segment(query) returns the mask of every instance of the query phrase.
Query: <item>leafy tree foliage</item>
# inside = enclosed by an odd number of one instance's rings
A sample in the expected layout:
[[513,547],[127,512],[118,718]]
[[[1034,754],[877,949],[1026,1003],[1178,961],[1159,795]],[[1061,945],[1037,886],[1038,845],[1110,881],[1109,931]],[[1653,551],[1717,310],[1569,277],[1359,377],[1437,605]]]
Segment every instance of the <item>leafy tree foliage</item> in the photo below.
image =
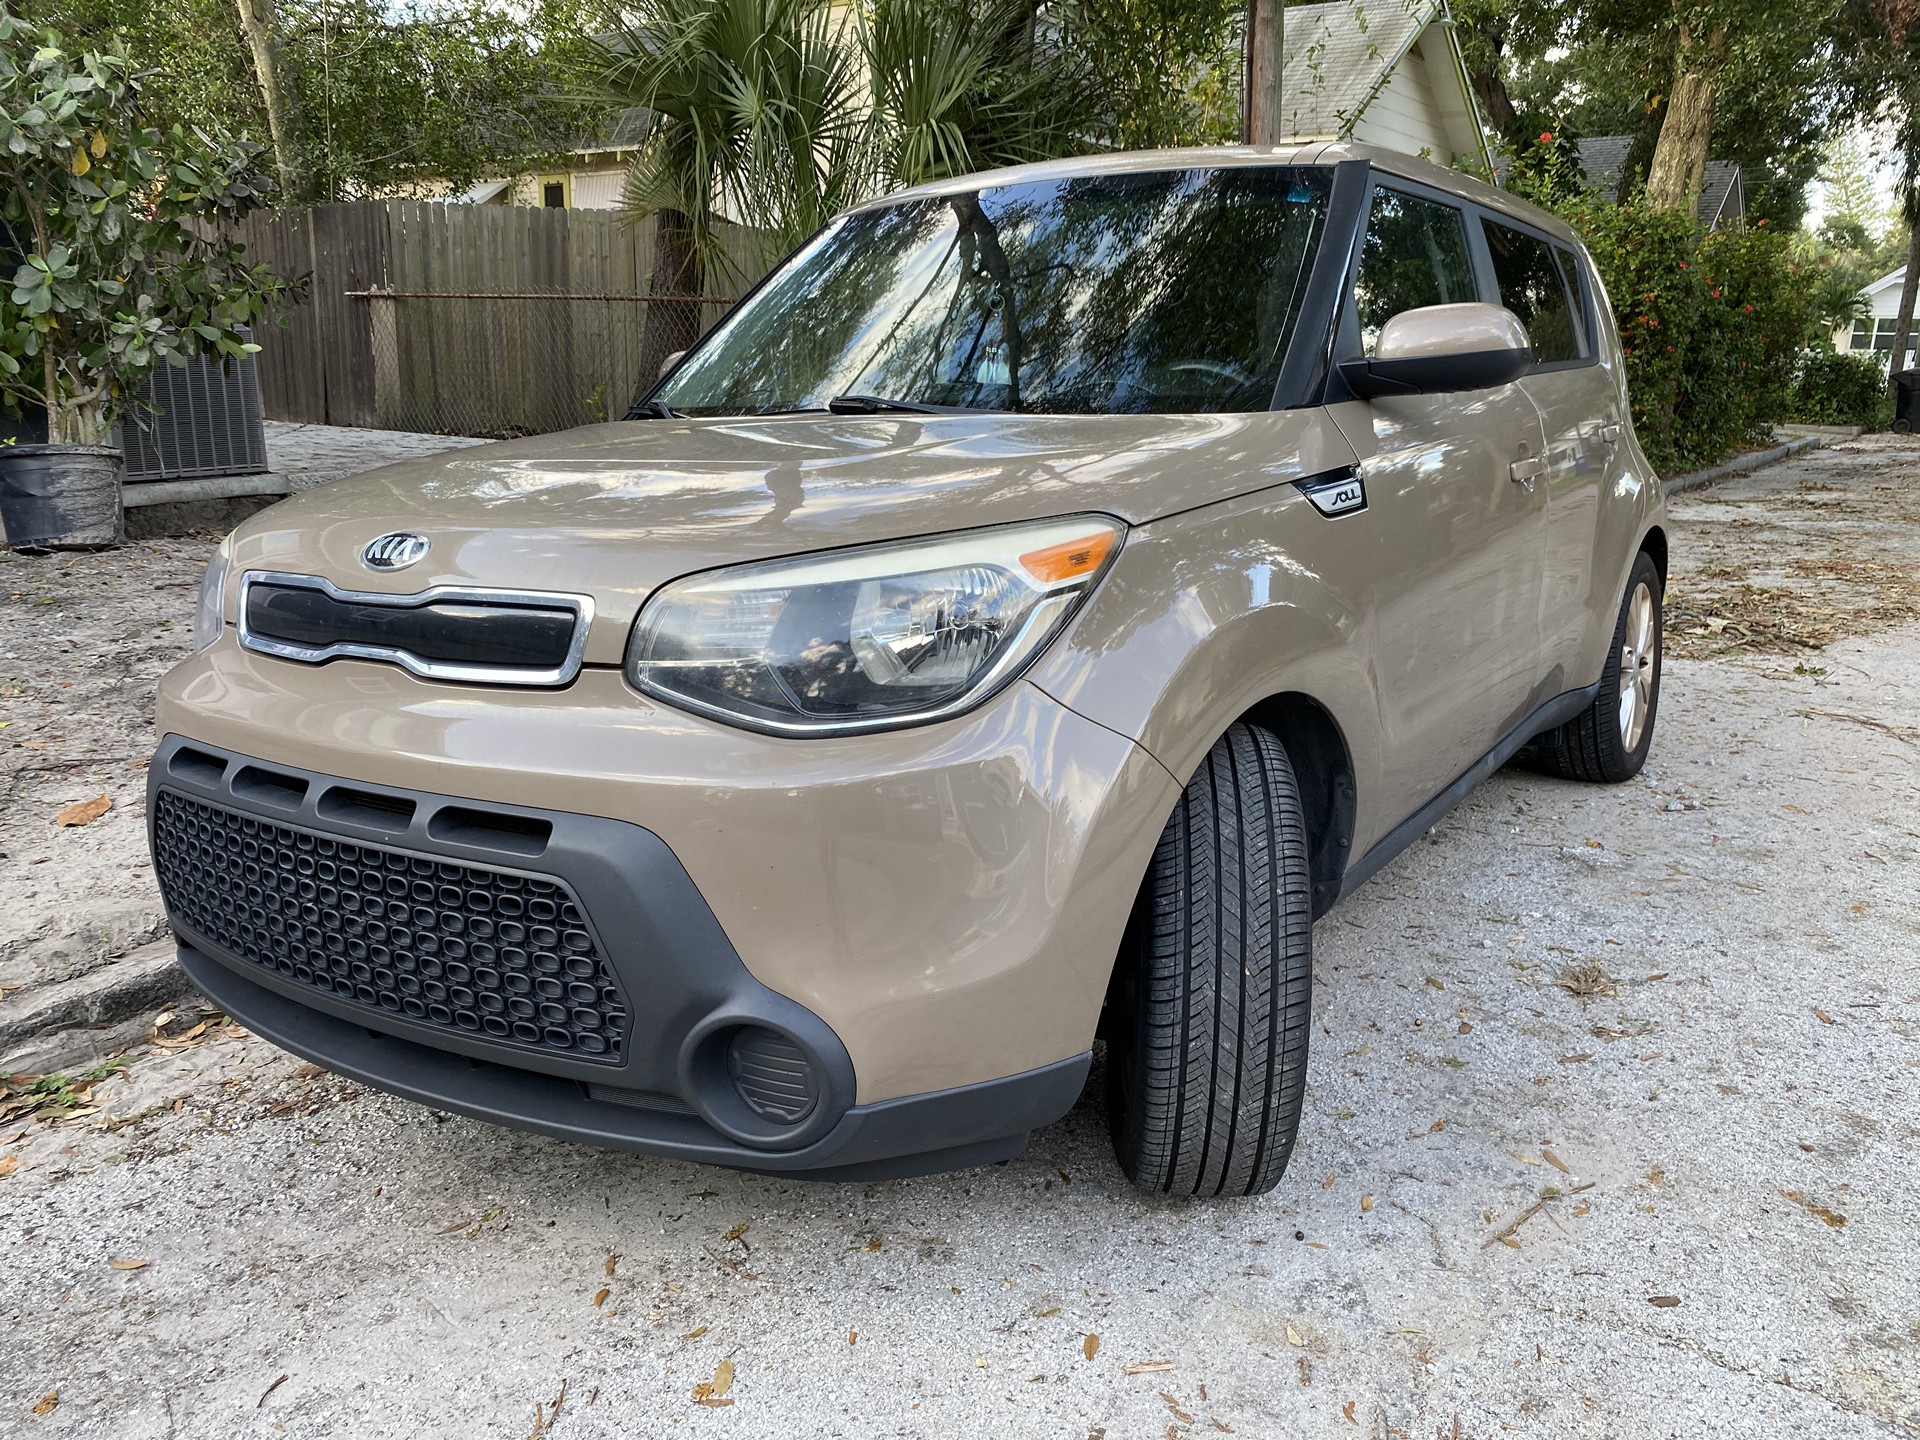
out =
[[0,220],[22,258],[8,285],[0,286],[0,387],[10,400],[46,408],[53,443],[101,445],[141,377],[161,363],[209,352],[232,357],[255,349],[240,329],[275,315],[287,291],[284,282],[247,262],[240,247],[222,236],[223,225],[268,202],[274,183],[259,167],[259,146],[221,141],[177,124],[164,132],[145,122],[135,66],[111,47],[76,52],[60,34],[0,12]]
[[[538,0],[532,6],[435,0],[397,6],[378,0],[279,0],[273,13],[283,82],[296,124],[291,163],[298,198],[320,201],[468,185],[480,179],[527,173],[570,146],[583,124],[578,100],[584,39],[576,29],[575,8],[559,0]],[[143,104],[156,123],[267,137],[266,105],[232,0],[45,0],[34,9],[70,35],[119,36],[144,79]]]

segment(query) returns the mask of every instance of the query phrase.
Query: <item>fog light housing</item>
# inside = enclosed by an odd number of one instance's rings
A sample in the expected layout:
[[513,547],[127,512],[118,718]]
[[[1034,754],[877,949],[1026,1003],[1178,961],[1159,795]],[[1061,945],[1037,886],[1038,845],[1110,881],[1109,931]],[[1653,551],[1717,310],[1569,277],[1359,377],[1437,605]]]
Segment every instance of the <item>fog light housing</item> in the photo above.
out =
[[778,1125],[797,1125],[807,1118],[819,1103],[819,1082],[809,1058],[792,1038],[771,1029],[749,1025],[736,1030],[728,1043],[725,1060],[727,1076],[740,1098],[759,1118]]

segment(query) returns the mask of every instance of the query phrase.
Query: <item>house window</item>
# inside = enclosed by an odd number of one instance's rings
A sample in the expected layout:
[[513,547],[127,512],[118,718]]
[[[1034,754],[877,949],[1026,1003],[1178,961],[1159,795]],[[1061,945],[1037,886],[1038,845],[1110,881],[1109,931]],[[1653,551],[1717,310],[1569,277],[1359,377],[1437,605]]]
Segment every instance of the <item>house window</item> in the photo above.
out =
[[565,208],[566,204],[564,181],[546,181],[542,187],[542,203],[544,208]]

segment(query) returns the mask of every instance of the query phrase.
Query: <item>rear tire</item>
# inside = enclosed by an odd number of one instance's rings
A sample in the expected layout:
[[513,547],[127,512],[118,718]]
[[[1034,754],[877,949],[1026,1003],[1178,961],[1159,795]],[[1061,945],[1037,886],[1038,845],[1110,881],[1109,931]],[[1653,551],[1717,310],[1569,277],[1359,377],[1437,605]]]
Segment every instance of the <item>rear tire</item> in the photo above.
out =
[[1583,713],[1533,740],[1527,756],[1537,768],[1562,778],[1601,783],[1620,783],[1635,777],[1644,765],[1651,743],[1658,706],[1663,657],[1663,587],[1657,566],[1649,555],[1641,551],[1634,562],[1613,635],[1610,653],[1597,696]]
[[1305,822],[1293,770],[1276,736],[1238,723],[1216,742],[1183,793],[1161,837],[1123,944],[1110,999],[1108,1063],[1109,1109],[1115,1150],[1125,1174],[1141,1188],[1184,1195],[1255,1195],[1273,1188],[1287,1167],[1299,1125],[1307,1067],[1311,985],[1311,903]]

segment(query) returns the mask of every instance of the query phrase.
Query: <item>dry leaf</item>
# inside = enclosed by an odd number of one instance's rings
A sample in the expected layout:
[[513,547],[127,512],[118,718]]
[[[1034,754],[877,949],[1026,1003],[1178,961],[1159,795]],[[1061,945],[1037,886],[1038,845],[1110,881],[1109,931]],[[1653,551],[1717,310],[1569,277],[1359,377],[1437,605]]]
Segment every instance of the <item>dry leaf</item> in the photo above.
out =
[[1833,1017],[1820,1007],[1816,1006],[1814,1009],[1814,1013],[1821,1022],[1828,1025],[1834,1025],[1836,1022]]
[[96,130],[91,133],[89,145],[89,150],[92,157],[96,159],[104,157],[108,143],[107,138],[103,132]]
[[1356,1402],[1349,1400],[1342,1407],[1342,1413],[1349,1422],[1357,1426],[1358,1422],[1355,1414]]
[[108,812],[112,806],[112,800],[104,793],[93,800],[68,805],[57,814],[53,823],[59,827],[78,827],[88,825]]
[[1167,1392],[1160,1392],[1160,1397],[1172,1416],[1181,1424],[1191,1426],[1194,1422],[1194,1416],[1182,1408],[1177,1398]]
[[1672,1308],[1678,1306],[1681,1302],[1680,1297],[1670,1295],[1650,1296],[1647,1303],[1658,1308]]
[[1362,1213],[1370,1213],[1374,1207],[1375,1202],[1373,1196],[1369,1194],[1361,1196],[1360,1206]]
[[868,1253],[879,1253],[883,1247],[883,1243],[877,1236],[868,1240],[866,1244],[865,1248]]
[[682,1341],[690,1341],[698,1338],[708,1332],[710,1326],[703,1324],[681,1336]]
[[1573,1173],[1570,1169],[1551,1148],[1542,1147],[1541,1153],[1546,1163],[1563,1173],[1571,1175]]
[[1094,1359],[1100,1347],[1100,1336],[1095,1333],[1087,1333],[1084,1338],[1082,1347],[1084,1358],[1089,1361]]
[[1174,1371],[1174,1362],[1168,1361],[1141,1362],[1123,1367],[1123,1374],[1130,1376],[1151,1373],[1162,1373]]
[[730,1242],[738,1240],[749,1230],[750,1226],[748,1222],[741,1222],[727,1230],[723,1235],[723,1241]]
[[1569,1055],[1561,1057],[1559,1063],[1569,1064],[1587,1061],[1593,1059],[1593,1054],[1589,1052]]
[[48,1392],[32,1408],[32,1414],[39,1416],[47,1415],[59,1405],[60,1393],[57,1388]]
[[111,1268],[122,1271],[133,1271],[145,1268],[150,1264],[150,1260],[143,1258],[113,1258],[108,1261]]
[[610,1287],[603,1287],[594,1294],[592,1303],[597,1308],[603,1307],[610,1294]]
[[1304,1347],[1304,1339],[1291,1322],[1287,1322],[1285,1326],[1285,1333],[1288,1343],[1296,1347]]
[[717,1366],[711,1381],[700,1382],[693,1387],[692,1397],[695,1402],[710,1407],[732,1405],[732,1401],[725,1398],[734,1380],[734,1367],[731,1359],[722,1359]]
[[619,1257],[617,1253],[610,1252],[604,1264],[604,1274],[611,1278],[615,1273],[617,1262]]
[[850,1330],[848,1336],[848,1342],[851,1347],[857,1344],[857,1330]]
[[19,1157],[14,1155],[0,1157],[0,1178],[11,1176],[18,1169]]
[[1330,1172],[1322,1182],[1322,1189],[1331,1189],[1337,1182],[1337,1172]]
[[1778,1193],[1793,1203],[1803,1208],[1821,1220],[1831,1228],[1840,1228],[1846,1225],[1848,1219],[1845,1215],[1811,1201],[1801,1191],[1780,1189]]

